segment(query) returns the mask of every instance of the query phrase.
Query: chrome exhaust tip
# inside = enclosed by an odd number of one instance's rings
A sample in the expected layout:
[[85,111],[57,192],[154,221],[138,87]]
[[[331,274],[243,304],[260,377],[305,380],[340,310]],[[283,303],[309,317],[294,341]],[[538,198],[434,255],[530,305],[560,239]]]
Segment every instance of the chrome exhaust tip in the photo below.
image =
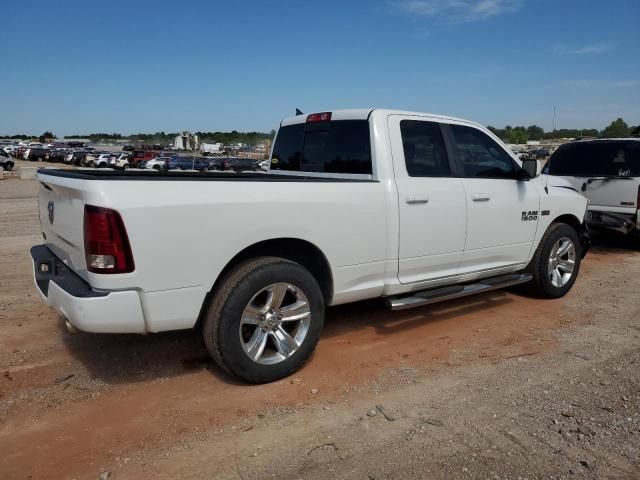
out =
[[79,332],[71,323],[67,318],[64,318],[65,327],[70,334],[76,334]]

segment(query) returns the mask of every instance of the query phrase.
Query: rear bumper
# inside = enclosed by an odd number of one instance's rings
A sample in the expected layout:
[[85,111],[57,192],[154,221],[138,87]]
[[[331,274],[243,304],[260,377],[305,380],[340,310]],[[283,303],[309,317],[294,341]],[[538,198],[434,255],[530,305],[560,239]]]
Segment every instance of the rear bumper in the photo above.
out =
[[37,290],[47,305],[55,310],[79,330],[100,333],[142,333],[146,332],[143,310],[138,292],[133,290],[123,291],[93,291],[89,284],[72,271],[61,261],[44,245],[32,247],[30,251],[33,263],[34,282]]

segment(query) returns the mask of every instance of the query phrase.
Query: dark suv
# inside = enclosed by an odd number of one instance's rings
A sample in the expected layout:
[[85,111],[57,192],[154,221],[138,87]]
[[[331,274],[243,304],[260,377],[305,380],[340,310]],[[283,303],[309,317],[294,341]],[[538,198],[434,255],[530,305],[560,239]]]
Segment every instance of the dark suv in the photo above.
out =
[[259,170],[259,161],[257,160],[246,158],[224,158],[223,165],[223,170],[231,170],[236,172],[249,170],[254,171]]
[[201,172],[207,172],[214,169],[211,165],[209,159],[200,157],[186,157],[174,156],[166,162],[167,169],[192,170],[197,170]]

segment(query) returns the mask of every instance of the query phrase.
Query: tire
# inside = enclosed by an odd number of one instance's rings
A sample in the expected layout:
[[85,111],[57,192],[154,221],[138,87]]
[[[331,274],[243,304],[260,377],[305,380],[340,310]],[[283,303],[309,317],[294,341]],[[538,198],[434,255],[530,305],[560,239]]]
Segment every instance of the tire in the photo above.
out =
[[4,162],[3,169],[6,171],[11,171],[13,168],[14,164],[11,162],[6,162],[5,164]]
[[152,167],[154,170],[159,171],[162,169],[157,165],[156,165]]
[[209,171],[208,167],[204,167],[203,169],[202,167],[201,173],[208,173]]
[[[553,223],[544,234],[532,260],[526,270],[533,275],[533,280],[522,287],[525,292],[537,297],[553,299],[563,297],[572,287],[579,273],[582,256],[582,250],[578,234],[575,229],[565,223]],[[553,260],[552,254],[557,253],[556,248],[566,244],[567,240],[571,242],[573,249],[573,256],[570,251]],[[562,274],[560,278],[552,273],[553,265],[549,265],[554,261],[559,266],[555,269]],[[573,268],[570,273],[562,264],[567,265],[569,260],[573,260]]]
[[[218,365],[230,374],[250,383],[267,383],[286,377],[296,371],[309,359],[319,340],[324,325],[324,303],[321,290],[314,277],[299,264],[278,257],[260,257],[241,263],[226,275],[217,291],[209,303],[203,323],[203,335],[207,349]],[[279,288],[286,293],[280,295],[283,300],[272,315],[268,313],[262,316],[247,314],[249,308],[267,308],[271,295],[269,289],[276,295]],[[301,302],[303,309],[306,301],[306,318],[296,321],[283,321],[278,318],[278,313],[286,317],[286,308]],[[249,357],[251,341],[264,338],[262,349],[256,348],[254,358]],[[274,322],[270,325],[243,324],[245,318],[261,319],[265,322]],[[288,339],[297,339],[296,343],[281,342],[279,347],[277,338],[282,336],[283,328],[288,335]],[[291,353],[284,355],[283,345],[291,349]]]

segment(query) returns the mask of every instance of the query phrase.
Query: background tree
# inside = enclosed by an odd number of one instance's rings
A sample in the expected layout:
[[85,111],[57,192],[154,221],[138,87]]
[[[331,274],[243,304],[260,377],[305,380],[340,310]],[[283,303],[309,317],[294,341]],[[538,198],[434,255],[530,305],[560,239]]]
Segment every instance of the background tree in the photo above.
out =
[[43,142],[47,140],[48,139],[53,139],[58,138],[50,131],[45,131],[39,138],[40,141]]
[[630,132],[629,126],[626,123],[622,118],[618,118],[602,131],[602,137],[607,138],[613,138],[624,137],[629,136]]
[[543,138],[544,134],[545,133],[543,128],[536,125],[531,125],[526,129],[529,140],[540,140]]
[[526,144],[528,140],[527,132],[523,129],[517,128],[513,128],[509,133],[508,142],[514,144]]

